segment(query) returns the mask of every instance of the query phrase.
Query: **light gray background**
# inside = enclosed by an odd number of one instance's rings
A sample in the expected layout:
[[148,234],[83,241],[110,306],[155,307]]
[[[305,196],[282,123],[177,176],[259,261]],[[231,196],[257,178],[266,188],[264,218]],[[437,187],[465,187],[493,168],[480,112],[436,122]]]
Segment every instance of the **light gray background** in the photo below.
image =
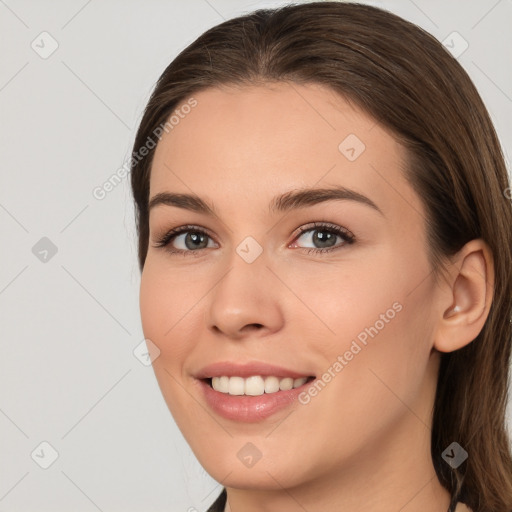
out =
[[[1,228],[0,303],[1,347],[0,426],[2,437],[0,457],[0,512],[69,511],[204,511],[221,489],[198,464],[166,408],[151,367],[143,365],[133,352],[143,339],[138,308],[139,281],[132,204],[127,178],[102,200],[95,199],[91,191],[102,184],[128,160],[137,124],[157,78],[176,54],[209,27],[234,16],[261,7],[277,6],[286,3],[225,0],[162,1],[80,0],[54,1],[0,0],[0,93],[1,123],[0,224]],[[450,1],[398,0],[365,2],[388,9],[422,26],[442,41],[455,30],[470,44],[459,59],[477,86],[491,114],[507,158],[512,152],[512,2],[508,0]],[[57,254],[36,257],[31,248],[45,236],[57,247]],[[43,59],[30,45],[38,45],[40,52],[51,50],[51,40],[39,34],[46,30],[60,45],[52,55]],[[51,450],[41,442],[47,441],[60,455],[46,470],[39,465],[51,462]]]

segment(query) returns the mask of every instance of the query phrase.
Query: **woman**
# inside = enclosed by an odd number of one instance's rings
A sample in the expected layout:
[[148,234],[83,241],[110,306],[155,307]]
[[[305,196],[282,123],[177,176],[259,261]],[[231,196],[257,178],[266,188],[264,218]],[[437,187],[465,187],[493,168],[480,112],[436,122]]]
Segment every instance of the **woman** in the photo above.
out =
[[191,448],[208,473],[226,487],[209,511],[295,510],[496,512],[512,510],[512,461],[505,423],[512,315],[512,215],[507,174],[499,143],[485,106],[466,72],[433,36],[393,14],[371,6],[336,2],[317,2],[254,12],[225,22],[207,31],[178,55],[160,77],[140,124],[133,149],[145,157],[133,160],[131,179],[136,211],[141,277],[140,307],[144,334],[161,352],[152,364],[166,403]]

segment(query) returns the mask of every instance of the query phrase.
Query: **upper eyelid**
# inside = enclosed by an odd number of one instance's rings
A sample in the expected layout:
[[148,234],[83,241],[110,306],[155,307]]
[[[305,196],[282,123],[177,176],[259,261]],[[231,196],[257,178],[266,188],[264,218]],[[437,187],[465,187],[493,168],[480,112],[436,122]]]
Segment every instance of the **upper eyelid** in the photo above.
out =
[[355,235],[347,228],[343,226],[327,221],[314,221],[310,223],[303,224],[294,230],[294,233],[297,232],[297,236],[302,234],[310,230],[321,229],[330,230],[328,229],[334,230],[338,230],[343,232],[355,238]]
[[[352,235],[352,233],[348,228],[328,221],[313,221],[308,223],[302,224],[291,231],[295,234],[295,236],[299,235],[306,231],[315,229],[316,228],[333,229],[337,228]],[[189,231],[197,231],[206,233],[212,238],[216,238],[209,229],[198,225],[188,225],[186,224],[172,229],[164,230],[160,236],[155,236],[155,238],[160,238],[172,232],[176,236]]]

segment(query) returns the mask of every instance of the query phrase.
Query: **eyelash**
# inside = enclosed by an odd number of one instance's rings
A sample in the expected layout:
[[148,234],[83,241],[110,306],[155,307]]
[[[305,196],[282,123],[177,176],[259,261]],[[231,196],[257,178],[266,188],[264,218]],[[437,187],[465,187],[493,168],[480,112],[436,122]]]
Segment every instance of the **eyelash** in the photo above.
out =
[[[304,248],[307,254],[313,253],[324,254],[341,248],[348,244],[349,245],[355,242],[355,236],[348,230],[334,224],[319,222],[313,222],[312,224],[300,227],[297,235],[294,240],[300,237],[304,233],[310,231],[325,231],[333,233],[341,237],[345,242],[340,245],[324,249],[312,248]],[[175,238],[181,234],[191,232],[208,236],[209,238],[213,238],[203,229],[193,225],[186,225],[181,227],[172,229],[159,238],[154,245],[155,248],[161,248],[165,247],[167,251],[173,254],[181,254],[185,256],[191,253],[195,256],[200,256],[202,251],[207,248],[192,250],[171,249],[168,247],[171,242]]]

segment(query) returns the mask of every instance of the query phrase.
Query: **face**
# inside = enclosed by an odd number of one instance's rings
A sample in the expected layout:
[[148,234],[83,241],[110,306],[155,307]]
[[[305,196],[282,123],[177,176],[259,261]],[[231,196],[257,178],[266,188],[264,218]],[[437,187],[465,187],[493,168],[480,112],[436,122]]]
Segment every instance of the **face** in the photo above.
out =
[[[211,89],[193,95],[197,103],[160,141],[155,151],[150,180],[150,242],[141,282],[140,307],[144,334],[161,352],[152,364],[161,390],[175,420],[202,465],[215,479],[230,487],[261,489],[296,486],[382,461],[404,463],[404,446],[418,451],[418,441],[431,435],[426,427],[434,397],[438,359],[432,348],[431,312],[437,296],[427,256],[424,207],[403,175],[405,151],[378,123],[323,85],[278,84]],[[173,194],[198,196],[202,203]]]

